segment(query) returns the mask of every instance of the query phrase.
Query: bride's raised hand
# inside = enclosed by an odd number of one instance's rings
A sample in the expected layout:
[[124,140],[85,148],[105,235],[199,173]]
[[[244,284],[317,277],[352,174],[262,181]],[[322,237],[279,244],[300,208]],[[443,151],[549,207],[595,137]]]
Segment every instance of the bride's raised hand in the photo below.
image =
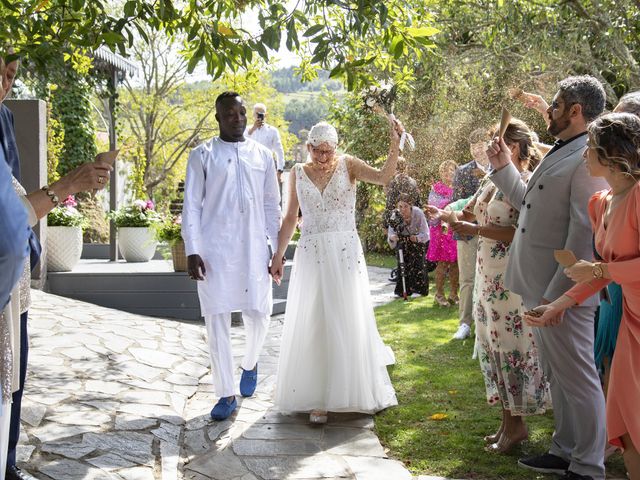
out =
[[387,118],[389,121],[390,127],[390,131],[392,142],[399,143],[402,135],[405,131],[404,127],[401,121],[396,118],[393,114],[387,114]]

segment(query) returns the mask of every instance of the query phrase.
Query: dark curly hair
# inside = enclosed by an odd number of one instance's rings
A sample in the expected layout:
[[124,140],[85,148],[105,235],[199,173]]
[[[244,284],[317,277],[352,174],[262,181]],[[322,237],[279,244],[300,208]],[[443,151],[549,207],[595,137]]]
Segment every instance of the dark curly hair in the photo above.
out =
[[587,122],[592,121],[602,113],[604,109],[606,100],[606,95],[603,87],[600,81],[589,75],[583,75],[569,77],[559,82],[558,86],[560,95],[567,107],[572,104],[580,104],[582,108],[582,115]]
[[596,150],[599,162],[612,170],[617,170],[637,181],[640,180],[640,117],[630,113],[611,113],[602,116],[593,121],[588,127],[589,141],[590,147]]

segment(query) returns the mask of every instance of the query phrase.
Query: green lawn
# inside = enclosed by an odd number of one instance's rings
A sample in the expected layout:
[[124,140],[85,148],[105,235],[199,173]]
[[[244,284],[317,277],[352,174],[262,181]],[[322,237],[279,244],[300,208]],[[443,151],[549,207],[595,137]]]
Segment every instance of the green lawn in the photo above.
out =
[[389,268],[396,268],[397,264],[395,255],[389,254],[383,254],[372,252],[365,253],[365,257],[367,265],[371,266]]
[[[388,409],[375,417],[376,430],[383,445],[389,449],[389,455],[404,462],[413,474],[438,475],[460,479],[513,479],[558,478],[533,473],[518,467],[516,463],[519,456],[545,452],[548,447],[553,427],[552,413],[528,418],[529,440],[507,456],[484,452],[483,436],[494,432],[499,424],[500,409],[486,405],[484,385],[477,360],[472,360],[473,338],[462,342],[450,340],[458,325],[457,308],[442,308],[433,306],[433,295],[404,302],[400,299],[376,309],[379,330],[385,342],[394,349],[397,364],[390,368],[391,378],[397,393],[399,406]],[[621,457],[617,456],[608,463],[608,474],[624,478],[624,470]],[[429,419],[433,414],[445,414],[446,418],[438,420]]]

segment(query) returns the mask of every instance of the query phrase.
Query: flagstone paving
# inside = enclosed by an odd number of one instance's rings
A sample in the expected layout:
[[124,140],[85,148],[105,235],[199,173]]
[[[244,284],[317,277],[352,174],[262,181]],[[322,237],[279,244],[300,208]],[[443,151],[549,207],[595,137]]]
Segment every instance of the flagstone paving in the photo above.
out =
[[[402,480],[412,478],[401,463],[388,458],[373,431],[373,419],[367,415],[332,415],[325,426],[311,426],[304,415],[284,416],[272,411],[271,394],[274,385],[283,317],[273,317],[269,336],[259,362],[260,380],[255,397],[240,400],[240,407],[231,419],[221,422],[210,421],[209,412],[216,400],[212,390],[208,351],[203,324],[144,317],[34,291],[30,325],[31,346],[28,379],[23,406],[23,419],[18,464],[37,478],[59,480],[93,479],[138,480],[210,480],[313,479]],[[390,300],[392,287],[386,280],[388,270],[370,267],[371,286],[375,302],[379,305]],[[233,326],[232,339],[238,363],[243,350],[244,337],[242,326]]]

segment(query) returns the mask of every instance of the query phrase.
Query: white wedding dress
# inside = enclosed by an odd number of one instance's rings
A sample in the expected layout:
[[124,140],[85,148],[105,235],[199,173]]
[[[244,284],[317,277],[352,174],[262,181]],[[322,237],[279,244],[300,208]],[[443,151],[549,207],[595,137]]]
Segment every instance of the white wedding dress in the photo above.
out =
[[322,193],[312,182],[299,163],[293,168],[292,174],[296,175],[296,190],[303,216],[301,234],[295,254],[288,295],[275,395],[275,409],[284,412],[305,412],[315,409],[337,412],[355,412],[374,413],[398,403],[386,367],[394,362],[393,352],[383,344],[377,329],[370,293],[367,269],[355,223],[356,188],[350,181],[345,158],[340,157],[333,176]]

